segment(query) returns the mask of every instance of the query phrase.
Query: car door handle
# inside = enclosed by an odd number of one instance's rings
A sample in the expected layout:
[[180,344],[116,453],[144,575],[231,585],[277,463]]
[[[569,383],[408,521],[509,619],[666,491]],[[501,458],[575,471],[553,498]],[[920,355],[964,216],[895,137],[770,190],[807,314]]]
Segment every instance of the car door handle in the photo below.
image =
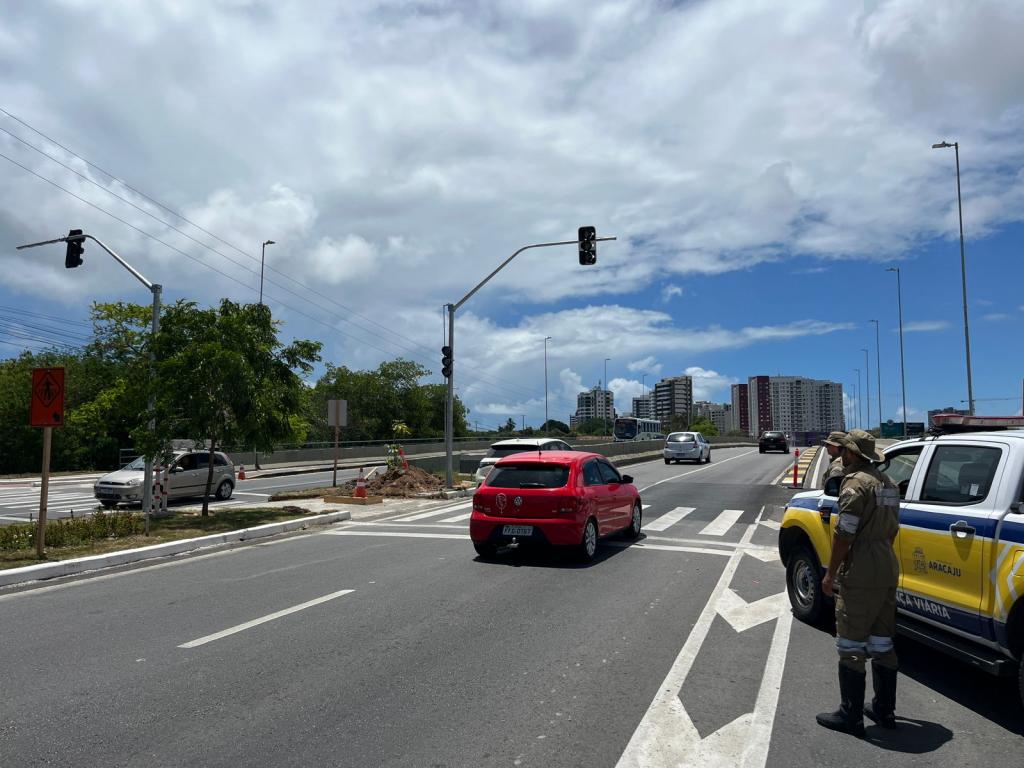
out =
[[966,521],[960,520],[950,526],[950,530],[957,538],[963,538],[974,535],[976,531],[974,527],[969,525]]

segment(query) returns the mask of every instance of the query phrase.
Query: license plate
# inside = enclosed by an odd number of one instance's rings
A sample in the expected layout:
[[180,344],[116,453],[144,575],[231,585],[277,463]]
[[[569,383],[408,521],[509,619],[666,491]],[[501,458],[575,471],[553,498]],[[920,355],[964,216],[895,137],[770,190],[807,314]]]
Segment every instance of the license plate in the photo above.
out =
[[510,536],[532,536],[533,527],[524,525],[505,525],[503,528],[503,535]]

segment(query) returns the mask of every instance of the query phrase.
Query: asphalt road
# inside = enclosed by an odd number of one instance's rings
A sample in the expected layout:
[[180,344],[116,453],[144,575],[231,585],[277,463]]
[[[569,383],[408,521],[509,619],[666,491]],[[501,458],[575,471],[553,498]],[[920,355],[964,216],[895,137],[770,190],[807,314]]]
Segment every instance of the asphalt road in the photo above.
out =
[[906,718],[894,734],[871,728],[865,741],[821,730],[813,715],[837,703],[833,638],[793,620],[784,599],[784,575],[774,549],[778,508],[790,491],[769,485],[790,459],[742,449],[720,449],[709,466],[664,466],[660,461],[630,466],[645,502],[646,535],[636,544],[616,537],[603,542],[597,561],[585,567],[550,552],[515,552],[488,563],[475,558],[467,534],[468,499],[351,521],[324,531],[0,595],[0,659],[5,660],[0,708],[0,765],[135,766],[626,766],[853,766],[1014,765],[1024,717],[1009,685],[972,675],[955,663],[904,642],[898,712]]
[[[330,485],[332,481],[332,471],[271,477],[254,477],[244,480],[238,480],[232,498],[226,501],[210,500],[211,507],[225,507],[257,504],[268,499],[274,492]],[[75,515],[91,514],[98,505],[93,493],[94,479],[71,478],[52,478],[49,489],[48,519],[66,518]],[[40,490],[38,480],[6,481],[0,483],[0,525],[34,520],[38,515]],[[169,509],[194,505],[201,501],[196,499],[178,499],[169,501]],[[358,470],[338,469],[338,483],[353,479],[358,475]]]

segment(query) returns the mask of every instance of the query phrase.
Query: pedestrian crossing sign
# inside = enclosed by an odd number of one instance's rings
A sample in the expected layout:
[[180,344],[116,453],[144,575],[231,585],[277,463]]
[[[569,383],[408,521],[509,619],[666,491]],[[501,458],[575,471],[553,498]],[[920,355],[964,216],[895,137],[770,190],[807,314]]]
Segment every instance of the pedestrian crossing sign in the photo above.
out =
[[30,426],[37,427],[59,427],[64,425],[64,380],[65,368],[38,368],[32,370],[32,387],[30,413]]

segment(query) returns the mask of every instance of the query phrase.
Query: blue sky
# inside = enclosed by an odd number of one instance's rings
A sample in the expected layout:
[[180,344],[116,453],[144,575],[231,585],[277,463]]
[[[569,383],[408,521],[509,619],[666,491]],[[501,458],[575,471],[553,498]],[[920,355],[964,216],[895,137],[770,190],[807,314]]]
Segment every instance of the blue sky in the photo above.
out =
[[548,345],[548,400],[551,416],[567,420],[578,392],[608,375],[620,410],[660,376],[693,373],[698,397],[725,401],[730,383],[765,372],[841,380],[849,394],[869,348],[873,418],[877,418],[873,317],[880,320],[884,416],[899,418],[895,277],[884,269],[898,263],[903,273],[908,412],[911,419],[966,398],[953,152],[930,149],[933,142],[960,140],[975,395],[979,413],[1019,412],[1020,388],[1019,338],[1024,327],[1020,253],[1024,191],[1024,5],[1010,0],[971,3],[882,0],[860,4],[718,0],[672,6],[653,1],[448,3],[441,0],[381,0],[360,4],[246,1],[149,3],[48,0],[6,8],[0,44],[0,255],[0,355],[60,339],[52,323],[24,311],[81,321],[93,299],[149,299],[126,272],[91,247],[81,270],[64,271],[59,248],[18,253],[13,246],[83,228],[108,242],[175,299],[256,301],[259,288],[259,243],[268,238],[266,296],[287,337],[320,338],[328,361],[363,369],[400,354],[439,370],[443,304],[459,298],[515,249],[525,244],[572,238],[583,223],[620,240],[600,244],[598,266],[581,268],[572,247],[527,251],[459,311],[456,337],[458,391],[481,424],[544,419],[544,336]]

